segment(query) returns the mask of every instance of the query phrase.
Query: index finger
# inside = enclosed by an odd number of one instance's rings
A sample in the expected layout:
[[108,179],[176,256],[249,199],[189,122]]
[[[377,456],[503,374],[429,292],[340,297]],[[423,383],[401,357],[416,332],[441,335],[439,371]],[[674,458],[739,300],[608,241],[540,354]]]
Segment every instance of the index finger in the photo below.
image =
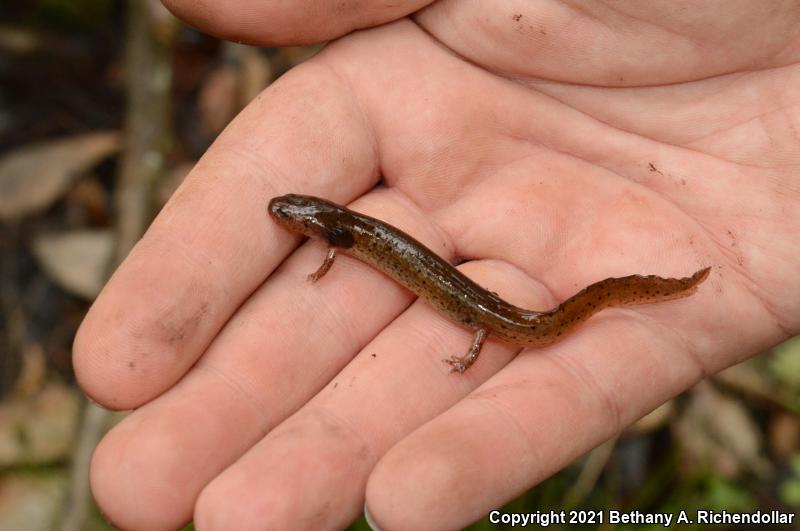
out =
[[[318,72],[317,76],[299,75],[294,70],[269,87],[239,115],[210,148],[109,281],[89,311],[76,336],[73,350],[75,374],[84,390],[97,402],[114,410],[139,407],[175,384],[190,368],[239,305],[264,280],[298,241],[268,221],[265,208],[270,197],[291,191],[304,191],[346,202],[370,188],[376,179],[377,165],[371,134],[347,88],[328,72]],[[312,61],[300,68],[324,70]]]

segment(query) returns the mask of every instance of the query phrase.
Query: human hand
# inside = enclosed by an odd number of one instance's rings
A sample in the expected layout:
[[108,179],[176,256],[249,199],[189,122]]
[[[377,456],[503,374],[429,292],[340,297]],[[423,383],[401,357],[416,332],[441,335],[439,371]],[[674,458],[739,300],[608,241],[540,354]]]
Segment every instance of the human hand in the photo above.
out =
[[[108,434],[96,451],[91,472],[94,495],[112,521],[124,528],[171,529],[193,517],[199,529],[321,528],[345,526],[366,506],[383,529],[461,527],[535,484],[699,379],[753,355],[800,329],[798,138],[798,17],[793,4],[767,12],[757,3],[697,2],[687,7],[640,2],[510,5],[439,1],[406,19],[345,37],[271,86],[234,121],[204,157],[100,295],[75,339],[75,370],[86,393],[108,408],[139,408]],[[662,304],[604,311],[550,349],[525,350],[489,340],[477,364],[462,376],[449,374],[441,358],[466,351],[472,332],[443,319],[385,276],[343,255],[324,279],[312,285],[303,280],[325,256],[321,243],[301,244],[266,218],[267,200],[286,191],[324,196],[399,226],[448,259],[469,259],[459,268],[512,303],[544,310],[596,280],[635,273],[682,277],[711,264],[712,275],[691,298]],[[173,0],[170,7],[210,31],[255,42],[324,38],[402,15],[396,6],[337,13],[329,27],[297,6],[281,15],[273,3],[251,2],[228,8]]]

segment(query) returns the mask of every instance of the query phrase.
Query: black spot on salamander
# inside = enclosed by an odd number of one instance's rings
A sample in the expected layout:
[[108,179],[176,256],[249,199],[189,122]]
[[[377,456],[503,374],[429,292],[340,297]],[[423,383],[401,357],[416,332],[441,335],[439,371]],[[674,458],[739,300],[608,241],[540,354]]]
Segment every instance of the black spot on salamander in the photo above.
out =
[[329,244],[334,247],[343,248],[351,248],[355,244],[355,240],[351,232],[341,227],[333,227],[326,232],[325,237]]

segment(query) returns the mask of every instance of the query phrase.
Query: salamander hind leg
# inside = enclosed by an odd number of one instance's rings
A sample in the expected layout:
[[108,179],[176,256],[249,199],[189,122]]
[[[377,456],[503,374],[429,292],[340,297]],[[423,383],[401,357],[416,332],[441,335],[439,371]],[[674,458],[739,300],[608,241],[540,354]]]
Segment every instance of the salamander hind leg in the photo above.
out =
[[480,353],[483,344],[488,335],[488,331],[485,329],[477,329],[472,344],[466,355],[462,356],[453,356],[442,361],[452,366],[450,372],[456,372],[463,374],[477,359]]
[[317,281],[325,275],[330,269],[335,259],[336,255],[336,250],[333,248],[329,248],[327,255],[323,262],[320,266],[315,272],[308,275],[307,278],[308,281],[313,283]]

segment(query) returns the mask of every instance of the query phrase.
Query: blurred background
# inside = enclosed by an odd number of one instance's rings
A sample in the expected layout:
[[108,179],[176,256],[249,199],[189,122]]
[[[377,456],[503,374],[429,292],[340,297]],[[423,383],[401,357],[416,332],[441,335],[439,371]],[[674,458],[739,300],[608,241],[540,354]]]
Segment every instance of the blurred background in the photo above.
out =
[[[71,343],[81,319],[107,278],[207,147],[238,111],[279,75],[316,53],[319,47],[261,49],[218,40],[179,23],[156,0],[32,0],[25,2],[0,0],[0,531],[111,529],[92,502],[86,470],[95,444],[124,413],[109,413],[89,403],[76,385],[71,366]],[[797,512],[800,501],[800,343],[797,337],[753,360],[720,373],[654,411],[617,439],[602,445],[511,504],[506,509],[527,512],[578,508],[652,512],[704,509]],[[484,520],[472,529],[497,529]],[[368,529],[361,520],[352,529]]]

